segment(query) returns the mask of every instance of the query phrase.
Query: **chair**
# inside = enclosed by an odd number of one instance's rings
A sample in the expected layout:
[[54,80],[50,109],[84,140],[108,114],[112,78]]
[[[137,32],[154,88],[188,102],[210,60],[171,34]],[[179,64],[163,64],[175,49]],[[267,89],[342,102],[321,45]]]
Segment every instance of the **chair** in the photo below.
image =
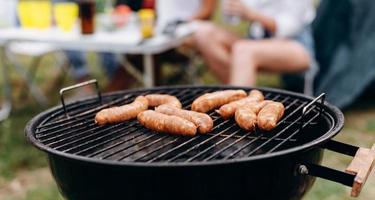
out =
[[314,59],[311,64],[310,68],[304,74],[304,85],[303,92],[305,95],[312,96],[314,95],[314,82],[316,77],[319,72],[319,68],[318,64],[315,59]]
[[[37,102],[41,105],[45,105],[49,102],[46,97],[43,93],[41,89],[36,85],[34,81],[36,72],[43,58],[47,55],[52,54],[56,61],[55,65],[61,70],[65,70],[67,60],[64,55],[60,50],[49,44],[44,43],[26,42],[13,42],[8,44],[5,52],[6,57],[9,61],[14,67],[18,75],[20,75],[23,80],[26,84],[29,89],[31,94]],[[26,56],[31,57],[31,60],[28,67],[20,62],[18,56]]]
[[5,42],[0,42],[0,68],[2,69],[1,73],[3,77],[2,76],[3,84],[2,82],[3,88],[3,98],[4,98],[1,105],[0,106],[0,122],[7,118],[9,115],[10,114],[12,105],[11,104],[11,92],[9,82],[8,71],[8,67],[7,69],[5,61],[4,48]]

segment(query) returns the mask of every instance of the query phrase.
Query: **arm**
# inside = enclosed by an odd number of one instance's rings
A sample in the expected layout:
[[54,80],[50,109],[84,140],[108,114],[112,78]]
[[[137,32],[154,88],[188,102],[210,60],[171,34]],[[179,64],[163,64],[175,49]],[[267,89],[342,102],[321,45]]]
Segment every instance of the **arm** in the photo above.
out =
[[198,11],[190,20],[206,20],[210,18],[214,12],[216,5],[216,0],[201,0],[202,2],[200,9]]
[[276,33],[277,28],[277,24],[275,20],[275,19],[272,18],[264,15],[254,10],[248,9],[247,10],[245,13],[245,14],[244,18],[250,21],[254,21],[258,22],[268,31],[273,34]]
[[302,29],[304,25],[304,17],[307,11],[311,15],[315,15],[310,11],[314,9],[312,4],[310,0],[300,0],[296,1],[292,0],[284,0],[281,7],[277,8],[279,13],[276,17],[270,17],[265,15],[254,9],[249,7],[240,0],[231,0],[226,3],[224,8],[224,12],[230,14],[239,16],[246,20],[251,21],[259,22],[267,31],[281,37],[287,37],[292,36]]

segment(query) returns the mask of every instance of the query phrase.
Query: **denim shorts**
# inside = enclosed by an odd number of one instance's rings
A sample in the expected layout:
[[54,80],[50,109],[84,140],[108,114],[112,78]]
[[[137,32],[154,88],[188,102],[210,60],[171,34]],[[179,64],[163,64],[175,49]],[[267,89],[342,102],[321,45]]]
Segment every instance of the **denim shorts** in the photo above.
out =
[[312,33],[312,30],[310,26],[305,27],[300,33],[293,37],[290,38],[298,42],[304,46],[309,53],[312,59],[313,58],[314,60],[315,56],[315,48],[314,41]]
[[[315,58],[315,49],[314,40],[313,38],[311,26],[306,26],[301,32],[296,35],[289,38],[289,39],[294,40],[298,42],[304,46],[308,52],[310,54],[311,58]],[[265,36],[261,38],[255,38],[250,35],[249,36],[248,38],[254,40],[265,39],[272,38],[271,34],[270,34],[266,32],[264,34]]]

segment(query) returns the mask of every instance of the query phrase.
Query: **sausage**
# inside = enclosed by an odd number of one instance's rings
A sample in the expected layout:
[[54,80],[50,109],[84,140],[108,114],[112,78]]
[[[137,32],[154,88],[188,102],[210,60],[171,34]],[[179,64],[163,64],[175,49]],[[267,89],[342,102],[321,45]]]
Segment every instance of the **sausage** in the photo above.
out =
[[142,112],[138,114],[137,118],[140,123],[141,124],[147,128],[158,132],[163,132],[173,134],[175,135],[192,136],[196,135],[197,129],[197,127],[191,122],[185,119],[176,116],[172,116],[160,113],[155,111],[149,110]]
[[265,101],[259,102],[254,101],[240,107],[236,110],[235,115],[235,120],[240,127],[246,130],[250,131],[254,130],[257,124],[257,115],[262,108],[272,101],[266,100]]
[[131,103],[126,105],[104,109],[98,112],[95,117],[95,122],[100,125],[105,125],[105,124],[122,122],[128,120],[135,118],[136,118],[139,113],[145,110],[147,110],[148,106],[148,100],[143,96],[139,96]]
[[195,124],[195,125],[198,129],[198,133],[204,134],[211,131],[213,127],[213,122],[212,118],[208,115],[204,113],[201,113],[193,111],[185,110],[177,108],[167,105],[162,105],[155,108],[155,111],[164,114],[177,116],[187,120]]
[[257,116],[253,109],[249,107],[241,107],[237,109],[235,113],[235,120],[239,126],[243,129],[250,131],[252,131],[255,129],[257,120]]
[[262,92],[258,90],[254,89],[249,92],[249,96],[247,97],[254,99],[254,100],[259,102],[264,100],[265,97],[264,96]]
[[265,107],[261,109],[258,115],[257,123],[259,128],[262,130],[270,131],[270,130],[274,129],[277,125],[277,124],[284,114],[285,108],[283,104],[279,102],[270,102],[272,103],[268,103]]
[[150,107],[156,107],[160,105],[167,104],[171,106],[173,106],[177,108],[181,108],[182,106],[181,102],[174,96],[163,94],[150,94],[145,96],[148,101]]
[[245,91],[243,90],[223,90],[225,91],[220,91],[209,93],[207,93],[199,97],[193,101],[192,105],[192,109],[193,111],[205,113],[211,110],[219,107],[223,105],[246,97],[247,96]]
[[233,117],[233,116],[238,108],[247,104],[247,103],[254,102],[259,102],[264,100],[264,97],[262,93],[258,90],[252,90],[249,94],[249,96],[245,98],[235,101],[229,103],[222,106],[221,106],[219,110],[216,110],[217,113],[221,115],[222,118],[227,119]]

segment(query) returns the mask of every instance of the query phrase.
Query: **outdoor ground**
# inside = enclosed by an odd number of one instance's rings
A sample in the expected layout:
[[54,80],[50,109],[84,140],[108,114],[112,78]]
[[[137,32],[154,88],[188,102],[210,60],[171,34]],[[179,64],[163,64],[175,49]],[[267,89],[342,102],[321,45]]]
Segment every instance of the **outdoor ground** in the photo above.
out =
[[[32,117],[46,108],[42,108],[36,104],[30,97],[24,97],[20,99],[18,96],[24,94],[26,90],[21,88],[22,84],[18,76],[12,73],[12,84],[14,87],[13,97],[16,107],[12,112],[10,118],[5,121],[0,123],[0,200],[49,200],[62,199],[50,174],[45,154],[37,150],[26,142],[23,131],[26,124]],[[375,142],[375,106],[368,103],[363,104],[361,103],[345,112],[346,121],[345,128],[336,138],[337,140],[364,147],[368,147]],[[341,200],[350,199],[349,194],[350,188],[328,181],[318,179],[313,188],[306,196],[304,200]],[[344,170],[351,158],[326,151],[323,164],[340,170]],[[40,85],[50,87],[52,82],[51,74],[55,74],[53,68],[46,64],[51,62],[47,60],[44,64],[44,68],[39,71],[37,79]],[[374,199],[375,195],[375,176],[371,176],[362,193],[359,200],[367,200]],[[276,87],[279,85],[277,76],[263,75],[260,82],[261,85]],[[93,76],[100,79],[103,84],[105,80],[101,73],[100,68],[95,65],[95,56],[90,55],[90,63]],[[213,83],[215,82],[209,74],[202,69],[203,79],[204,83]],[[57,92],[59,88],[54,88],[56,89],[48,94],[52,99],[51,106],[57,104]],[[69,85],[72,81],[68,78],[63,85]],[[167,72],[172,70],[167,68]]]

